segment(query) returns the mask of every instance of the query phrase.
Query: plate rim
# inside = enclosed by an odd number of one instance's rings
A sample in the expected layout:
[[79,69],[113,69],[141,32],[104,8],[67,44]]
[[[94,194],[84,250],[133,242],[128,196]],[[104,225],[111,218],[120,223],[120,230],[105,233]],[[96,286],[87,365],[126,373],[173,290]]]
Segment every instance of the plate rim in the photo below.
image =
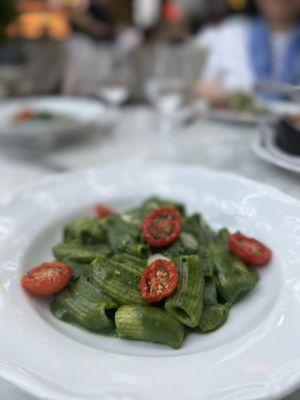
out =
[[261,182],[234,172],[211,167],[207,167],[197,164],[183,164],[176,162],[164,162],[156,161],[152,163],[150,167],[143,162],[135,161],[126,161],[124,162],[115,162],[107,164],[103,167],[99,166],[90,166],[68,171],[65,171],[59,174],[53,173],[43,177],[31,183],[28,183],[20,188],[7,195],[4,200],[0,199],[0,209],[13,199],[12,198],[29,190],[53,183],[58,183],[65,180],[68,176],[83,175],[99,171],[116,171],[124,169],[129,170],[135,170],[138,168],[145,168],[156,169],[160,168],[172,170],[178,168],[184,170],[197,171],[226,177],[240,181],[243,184],[255,186],[259,189],[264,190],[273,195],[278,195],[295,204],[300,205],[300,199],[297,198],[270,184]]
[[285,160],[280,160],[273,155],[268,149],[268,148],[261,143],[261,132],[258,132],[253,139],[251,145],[252,152],[260,159],[272,165],[285,170],[288,171],[298,174],[300,173],[300,165],[296,166],[295,164],[286,162]]

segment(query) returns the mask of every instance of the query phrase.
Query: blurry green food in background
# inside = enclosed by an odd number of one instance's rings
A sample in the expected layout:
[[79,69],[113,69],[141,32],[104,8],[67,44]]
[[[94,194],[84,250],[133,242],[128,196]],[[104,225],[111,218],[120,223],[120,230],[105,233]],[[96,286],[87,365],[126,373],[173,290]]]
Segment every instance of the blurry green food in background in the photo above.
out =
[[253,97],[241,91],[238,91],[231,94],[228,99],[228,105],[229,109],[234,111],[255,112],[256,110],[256,105],[254,100]]
[[14,0],[0,0],[0,43],[3,43],[6,38],[5,31],[8,24],[13,21],[16,16],[17,12],[16,11],[16,1]]

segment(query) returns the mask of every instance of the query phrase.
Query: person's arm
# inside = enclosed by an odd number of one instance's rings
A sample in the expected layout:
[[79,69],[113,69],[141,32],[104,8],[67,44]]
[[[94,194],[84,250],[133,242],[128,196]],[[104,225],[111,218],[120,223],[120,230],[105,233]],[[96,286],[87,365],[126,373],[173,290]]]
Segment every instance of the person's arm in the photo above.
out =
[[219,48],[216,37],[212,37],[217,35],[217,29],[210,29],[210,37],[209,44],[210,46],[208,59],[202,75],[196,86],[196,94],[201,97],[211,102],[220,101],[226,99],[227,95],[226,91],[222,84],[222,60],[220,59],[220,55]]
[[203,74],[197,85],[196,90],[197,94],[210,101],[221,103],[228,97],[228,93],[239,90],[246,92],[252,91],[254,81],[249,63],[247,49],[247,40],[248,24],[247,20],[239,19],[230,19],[214,32],[215,36],[214,38],[210,32],[210,54]]
[[213,102],[217,99],[218,100],[226,98],[226,92],[221,82],[221,76],[222,60],[220,59],[219,44],[220,39],[219,36],[220,32],[220,27],[218,26],[209,25],[196,37],[195,42],[199,47],[208,49],[208,58],[203,73],[196,86],[195,91],[197,95],[209,101],[209,102]]
[[213,81],[205,81],[201,80],[197,83],[196,88],[196,95],[197,95],[211,103],[215,103],[220,104],[225,102],[228,95],[227,92],[222,85],[217,82]]

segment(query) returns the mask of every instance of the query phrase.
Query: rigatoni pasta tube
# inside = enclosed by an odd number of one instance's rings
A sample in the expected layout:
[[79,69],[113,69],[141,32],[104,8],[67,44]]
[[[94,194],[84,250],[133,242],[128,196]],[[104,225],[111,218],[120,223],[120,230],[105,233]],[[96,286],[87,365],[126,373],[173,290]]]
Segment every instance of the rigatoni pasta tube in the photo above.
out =
[[114,328],[114,322],[109,318],[107,312],[117,309],[117,303],[107,296],[103,294],[100,290],[96,288],[83,277],[81,277],[74,285],[57,294],[51,304],[51,310],[56,317],[66,322],[74,323],[86,329],[99,333],[110,333]]
[[52,249],[54,256],[57,261],[64,261],[67,259],[69,259],[79,263],[87,264],[91,262],[98,257],[105,256],[109,254],[110,250],[107,246],[103,245],[95,246],[84,246],[80,243],[73,241],[75,242],[64,243],[57,245]]
[[200,267],[199,257],[195,255],[191,256],[184,256],[176,257],[172,260],[176,266],[179,274],[179,282],[176,290],[172,296],[166,301],[165,306],[166,310],[182,323],[192,328],[196,326],[199,322],[203,307],[204,291],[204,278],[202,269]]
[[115,315],[115,321],[117,334],[120,338],[147,341],[165,344],[176,349],[181,347],[184,337],[184,328],[182,324],[174,318],[166,311],[155,307],[138,305],[127,305],[119,308]]
[[133,264],[128,263],[127,258],[125,263],[117,262],[113,260],[109,260],[103,257],[96,259],[93,263],[93,268],[89,277],[90,281],[97,287],[101,288],[105,294],[114,299],[119,305],[130,304],[143,304],[145,303],[141,296],[139,285],[141,275],[141,271]]
[[211,306],[205,306],[202,313],[199,323],[195,330],[202,333],[208,333],[214,331],[218,329],[223,325],[224,325],[227,320],[230,307],[226,304],[224,305],[218,304]]

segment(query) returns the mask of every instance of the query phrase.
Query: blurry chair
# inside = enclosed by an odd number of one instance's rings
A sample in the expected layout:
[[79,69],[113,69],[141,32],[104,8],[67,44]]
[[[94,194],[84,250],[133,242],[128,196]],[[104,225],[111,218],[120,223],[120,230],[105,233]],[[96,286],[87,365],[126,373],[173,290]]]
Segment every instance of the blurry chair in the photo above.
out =
[[108,44],[101,44],[97,43],[87,36],[82,34],[74,34],[68,41],[66,44],[67,48],[67,63],[64,76],[63,93],[70,95],[82,95],[86,96],[95,95],[95,87],[96,83],[102,76],[106,76],[112,65],[113,61],[113,46]]
[[13,94],[17,94],[17,88],[19,84],[23,79],[24,75],[24,68],[23,66],[11,64],[7,63],[8,64],[0,64],[0,99],[3,98],[8,97]]
[[0,63],[0,71],[1,97],[6,96],[39,95],[42,94],[52,94],[61,92],[62,82],[65,73],[66,63],[66,50],[65,43],[61,41],[54,41],[46,39],[28,40],[21,40],[18,52],[19,60],[14,62],[6,62]]
[[145,101],[145,85],[153,76],[157,74],[157,64],[162,61],[165,54],[171,59],[173,68],[177,66],[181,66],[184,59],[184,79],[188,86],[192,86],[198,80],[206,60],[207,50],[200,48],[190,41],[174,44],[170,44],[160,41],[144,43],[130,49],[125,55],[120,50],[119,41],[108,43],[102,43],[96,42],[86,35],[77,33],[73,35],[67,42],[67,65],[63,88],[64,94],[83,95],[97,95],[97,82],[106,77],[116,61],[125,64],[125,68],[131,69],[131,74],[134,78],[131,83],[130,91],[131,93],[131,99],[135,102],[141,102]]
[[58,92],[61,90],[62,82],[66,67],[66,63],[67,59],[66,54],[66,43],[63,41],[55,41],[48,39],[39,39],[41,40],[30,41],[26,41],[23,46],[23,51],[25,63],[23,82],[19,87],[19,94],[46,94]]
[[73,35],[67,43],[67,65],[63,88],[63,92],[67,94],[86,95],[95,95],[96,84],[107,77],[112,69],[113,65],[117,63],[126,63],[125,68],[134,68],[129,61],[134,50],[140,43],[141,39],[136,31],[130,27],[125,29],[116,37],[115,41],[109,42],[97,42],[85,34],[78,33]]

